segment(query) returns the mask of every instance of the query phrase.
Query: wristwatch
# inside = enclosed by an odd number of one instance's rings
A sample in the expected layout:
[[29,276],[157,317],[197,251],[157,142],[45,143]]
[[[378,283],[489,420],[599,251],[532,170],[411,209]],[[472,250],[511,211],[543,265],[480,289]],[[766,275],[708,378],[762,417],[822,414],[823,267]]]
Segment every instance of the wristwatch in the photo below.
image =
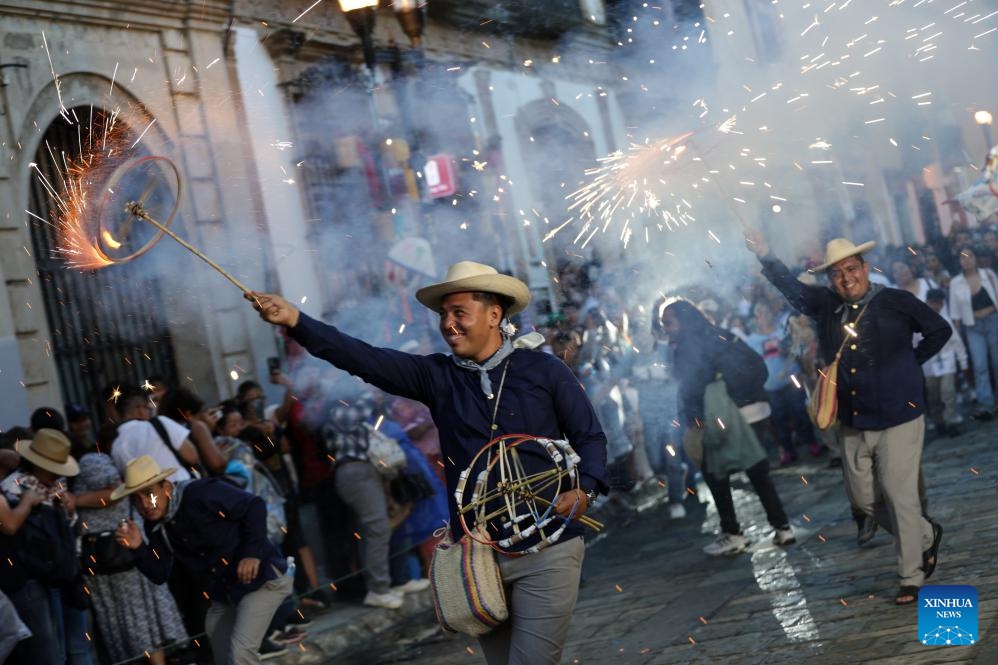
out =
[[599,495],[598,491],[594,488],[587,491],[584,491],[587,498],[587,509],[593,505],[596,501]]

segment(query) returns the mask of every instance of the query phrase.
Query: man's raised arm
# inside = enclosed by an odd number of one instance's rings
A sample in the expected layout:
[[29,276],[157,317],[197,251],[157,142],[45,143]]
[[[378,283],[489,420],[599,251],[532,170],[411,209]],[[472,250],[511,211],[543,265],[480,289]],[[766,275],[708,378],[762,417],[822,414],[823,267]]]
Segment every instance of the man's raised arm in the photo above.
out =
[[828,289],[805,285],[792,274],[785,264],[771,254],[768,243],[759,230],[748,228],[744,234],[746,247],[757,256],[762,266],[763,276],[781,292],[793,308],[809,316],[816,316],[822,307],[823,300],[832,295]]

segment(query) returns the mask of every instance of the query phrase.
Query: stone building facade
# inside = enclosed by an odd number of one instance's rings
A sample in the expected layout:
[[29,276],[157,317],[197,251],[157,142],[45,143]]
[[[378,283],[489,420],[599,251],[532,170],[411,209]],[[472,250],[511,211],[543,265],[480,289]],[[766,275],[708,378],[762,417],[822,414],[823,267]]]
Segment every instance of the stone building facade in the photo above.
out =
[[[107,163],[153,155],[167,158],[178,167],[180,185],[165,177],[158,210],[167,215],[171,195],[178,203],[171,227],[253,290],[277,289],[311,313],[336,318],[344,310],[390,300],[374,329],[385,343],[396,343],[414,316],[401,292],[461,255],[487,260],[528,280],[541,301],[549,297],[547,267],[554,245],[541,242],[551,226],[561,222],[556,209],[578,157],[603,155],[625,142],[626,125],[613,93],[614,68],[592,63],[612,45],[599,1],[557,0],[542,8],[530,3],[430,2],[421,51],[414,51],[388,6],[375,12],[373,67],[365,66],[356,34],[332,1],[308,8],[290,1],[73,2],[18,0],[0,7],[0,276],[0,389],[7,398],[0,409],[0,428],[25,423],[30,409],[81,401],[102,417],[99,389],[112,382],[140,382],[155,374],[188,386],[209,400],[229,397],[241,380],[266,376],[266,359],[279,353],[280,341],[270,327],[261,324],[233,285],[167,237],[135,261],[84,271],[66,267],[65,239],[49,214],[59,204],[40,182],[43,175],[59,186],[59,173],[72,163],[92,164],[80,146],[93,147],[101,111],[114,113],[126,139]],[[456,174],[454,191],[432,199],[424,182],[431,157],[445,160]],[[94,175],[85,205],[87,223],[121,216]]]

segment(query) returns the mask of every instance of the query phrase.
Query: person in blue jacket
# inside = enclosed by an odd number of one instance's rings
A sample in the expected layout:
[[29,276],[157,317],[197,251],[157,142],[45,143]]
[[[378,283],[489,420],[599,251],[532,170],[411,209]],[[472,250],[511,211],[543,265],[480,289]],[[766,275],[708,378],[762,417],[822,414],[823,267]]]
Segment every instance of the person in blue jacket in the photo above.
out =
[[212,601],[206,619],[206,629],[216,665],[247,665],[260,662],[259,649],[274,613],[292,590],[293,580],[287,573],[286,560],[268,539],[266,526],[267,510],[263,500],[219,478],[188,480],[174,484],[167,479],[176,469],[163,469],[150,457],[145,455],[127,462],[123,483],[111,493],[112,502],[129,495],[143,519],[145,535],[133,520],[123,521],[116,533],[121,544],[135,551],[137,568],[155,584],[166,583],[174,565],[193,574],[206,574],[212,580],[206,592]]
[[[835,387],[844,476],[850,502],[894,536],[900,586],[894,601],[899,605],[917,602],[919,589],[935,569],[943,527],[924,516],[917,486],[924,438],[924,381],[921,365],[941,350],[953,332],[950,325],[937,313],[909,292],[871,283],[870,267],[862,255],[876,245],[871,241],[857,245],[842,237],[827,242],[824,261],[811,272],[828,272],[828,286],[806,285],[793,276],[787,266],[770,253],[769,244],[757,230],[746,231],[746,245],[760,260],[763,276],[782,293],[793,308],[815,320],[820,356],[826,367],[838,360]],[[913,348],[912,341],[916,332],[922,337]]]
[[[587,395],[569,368],[557,357],[513,344],[507,318],[526,309],[531,296],[527,285],[486,265],[464,260],[450,267],[444,281],[418,290],[415,298],[439,315],[439,331],[453,354],[414,355],[391,349],[375,347],[301,313],[285,299],[275,294],[254,293],[246,295],[266,322],[287,327],[288,335],[311,353],[389,393],[426,403],[438,428],[447,481],[450,525],[456,539],[463,535],[454,493],[460,475],[484,445],[502,434],[520,434],[568,440],[581,458],[579,466],[581,489],[570,488],[551,498],[556,513],[564,518],[575,517],[556,544],[524,556],[498,556],[511,618],[479,641],[488,664],[558,664],[576,602],[584,550],[580,517],[600,493],[606,494],[606,437]],[[551,465],[539,455],[520,455],[526,474],[539,473]],[[524,550],[536,544],[536,539],[525,539],[518,545]]]

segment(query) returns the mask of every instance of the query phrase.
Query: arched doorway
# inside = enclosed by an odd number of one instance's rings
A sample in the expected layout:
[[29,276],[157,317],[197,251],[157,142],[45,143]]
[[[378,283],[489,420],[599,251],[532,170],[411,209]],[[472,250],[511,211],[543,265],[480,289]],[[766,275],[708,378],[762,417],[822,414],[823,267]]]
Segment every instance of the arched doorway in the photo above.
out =
[[[88,407],[96,422],[103,422],[105,412],[100,392],[110,384],[141,384],[150,377],[159,376],[172,385],[177,383],[177,373],[171,336],[162,304],[163,300],[155,262],[147,259],[96,270],[83,271],[71,268],[59,251],[56,226],[38,220],[52,220],[56,205],[44,187],[39,174],[60,189],[65,160],[75,160],[101,139],[105,114],[91,107],[77,107],[56,118],[45,132],[34,159],[39,172],[31,180],[29,212],[33,215],[30,234],[46,316],[51,334],[51,353],[60,381],[64,401],[81,403]],[[140,242],[152,231],[140,226],[134,230],[133,241]],[[98,205],[91,199],[87,208],[92,214]]]

